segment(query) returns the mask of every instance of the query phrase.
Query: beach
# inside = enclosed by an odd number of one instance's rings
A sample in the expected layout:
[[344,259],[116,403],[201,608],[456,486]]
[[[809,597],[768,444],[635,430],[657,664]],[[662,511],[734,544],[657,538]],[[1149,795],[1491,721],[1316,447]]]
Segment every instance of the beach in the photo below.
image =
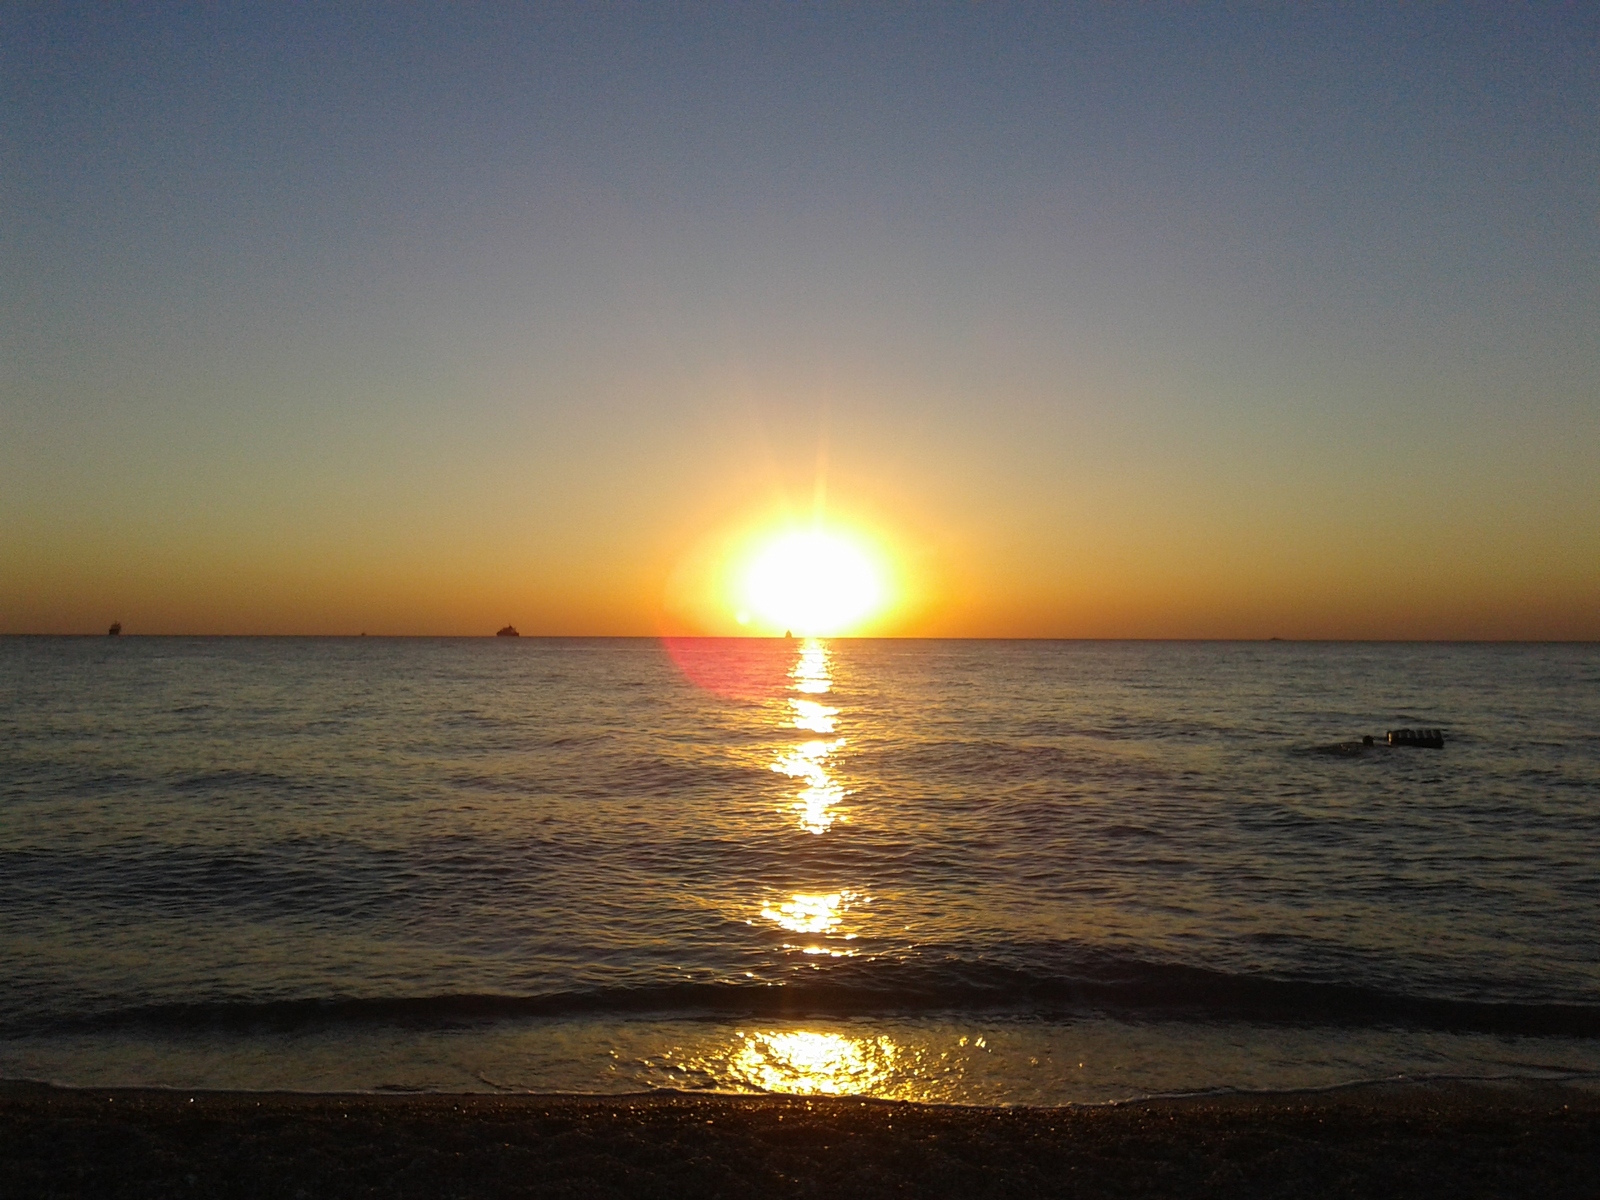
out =
[[652,1094],[624,1096],[310,1094],[61,1088],[15,1083],[0,1085],[0,1196],[571,1197],[806,1196],[1047,1196],[1187,1197],[1224,1196],[1592,1197],[1600,1191],[1600,1091],[1573,1086],[1523,1083],[1376,1084],[1320,1092],[1211,1095],[1056,1108],[922,1105],[852,1098]]

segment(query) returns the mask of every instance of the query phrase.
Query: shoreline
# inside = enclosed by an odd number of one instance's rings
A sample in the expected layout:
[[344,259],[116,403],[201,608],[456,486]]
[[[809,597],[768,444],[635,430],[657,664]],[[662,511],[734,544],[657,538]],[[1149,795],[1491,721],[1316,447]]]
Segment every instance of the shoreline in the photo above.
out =
[[1313,1091],[1198,1094],[1056,1108],[967,1106],[841,1097],[662,1092],[609,1095],[246,1092],[61,1087],[0,1081],[0,1196],[744,1196],[1272,1196],[1540,1196],[1540,1200],[1600,1194],[1600,1089],[1562,1081],[1372,1082]]

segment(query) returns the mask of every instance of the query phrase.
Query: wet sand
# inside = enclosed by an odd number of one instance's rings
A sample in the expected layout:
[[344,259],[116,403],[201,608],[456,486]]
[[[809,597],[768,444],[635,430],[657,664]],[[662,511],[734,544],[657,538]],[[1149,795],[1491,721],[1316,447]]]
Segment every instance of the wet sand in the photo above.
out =
[[417,1197],[800,1197],[1092,1197],[1600,1197],[1600,1091],[1552,1085],[1381,1085],[1312,1093],[1201,1097],[1070,1108],[965,1108],[844,1099],[657,1094],[627,1097],[320,1095],[73,1089],[0,1083],[0,1196]]

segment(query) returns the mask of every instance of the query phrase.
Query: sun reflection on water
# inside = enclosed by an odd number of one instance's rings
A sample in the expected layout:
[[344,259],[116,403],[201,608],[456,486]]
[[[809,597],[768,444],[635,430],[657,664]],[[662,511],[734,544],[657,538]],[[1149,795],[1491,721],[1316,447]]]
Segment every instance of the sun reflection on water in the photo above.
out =
[[807,638],[802,642],[799,659],[791,672],[791,677],[795,682],[795,690],[804,694],[825,694],[831,690],[831,672],[828,652],[825,642],[818,638]]
[[[784,748],[771,766],[773,771],[804,781],[792,807],[801,828],[817,836],[830,829],[838,818],[833,809],[848,793],[830,774],[827,759],[847,743],[841,738],[818,738]],[[789,699],[791,727],[815,734],[834,734],[840,710],[807,697],[823,695],[831,691],[832,681],[828,650],[822,639],[808,638],[801,643],[798,659],[790,673],[794,689],[803,695]]]
[[825,766],[827,757],[844,743],[840,739],[832,741],[813,741],[801,744],[771,764],[771,770],[806,781],[792,806],[801,827],[812,834],[822,834],[832,826],[837,818],[831,809],[847,795],[845,789],[832,779]]
[[[778,747],[769,769],[802,783],[788,807],[793,812],[799,829],[813,835],[824,835],[841,818],[835,810],[849,793],[829,771],[829,758],[847,743],[841,737],[815,736],[802,741],[787,741]],[[853,905],[869,903],[868,898],[847,888],[788,893],[788,899],[770,898],[760,908],[760,917],[793,934],[810,935],[804,942],[785,944],[784,949],[809,956],[835,958],[854,957],[856,951],[838,944],[855,940],[857,932],[842,929],[845,914]],[[798,656],[790,672],[793,690],[802,694],[788,698],[787,727],[816,735],[832,735],[836,729],[840,710],[815,698],[827,694],[833,688],[830,655],[825,641],[808,637],[798,645]]]
[[[737,1028],[696,1026],[682,1031],[669,1049],[656,1048],[638,1060],[647,1071],[640,1081],[651,1087],[811,1095],[867,1095],[887,1099],[935,1103],[984,1098],[986,1103],[1005,1098],[1002,1092],[984,1089],[985,1082],[1002,1077],[995,1074],[996,1061],[984,1035],[974,1036],[946,1023],[889,1019],[866,1024],[812,1024]],[[1014,1068],[1002,1065],[1001,1074]]]
[[855,1038],[839,1034],[804,1031],[740,1033],[742,1044],[735,1049],[729,1061],[730,1072],[736,1082],[767,1092],[825,1095],[856,1095],[882,1091],[891,1074],[899,1050],[888,1037]]
[[829,734],[835,731],[839,710],[813,701],[801,699],[791,699],[790,704],[794,714],[792,723],[795,728],[821,734]]
[[[794,893],[790,899],[774,905],[770,903],[763,907],[761,916],[792,932],[829,935],[837,930],[843,918],[843,914],[853,903],[864,900],[859,894],[847,889],[829,894]],[[853,938],[855,934],[845,934],[846,939]]]

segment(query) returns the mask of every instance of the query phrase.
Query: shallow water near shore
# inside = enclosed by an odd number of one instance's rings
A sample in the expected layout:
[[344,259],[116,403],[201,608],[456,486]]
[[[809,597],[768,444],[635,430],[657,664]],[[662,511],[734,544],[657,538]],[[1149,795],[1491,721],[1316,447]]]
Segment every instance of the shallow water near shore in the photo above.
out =
[[1600,1048],[1593,1041],[1391,1030],[1284,1029],[1237,1023],[1133,1023],[1100,1017],[1076,1021],[967,1017],[938,1022],[887,1014],[870,1018],[773,1023],[644,1018],[621,1021],[523,1021],[454,1029],[343,1027],[293,1033],[117,1035],[15,1039],[5,1049],[9,1077],[89,1086],[223,1087],[255,1091],[625,1094],[654,1090],[864,1096],[927,1103],[1060,1105],[1220,1091],[1304,1091],[1374,1080],[1536,1080],[1593,1085],[1600,1083]]
[[[1600,1073],[1600,649],[1592,646],[461,639],[70,639],[0,638],[0,952],[0,1075],[70,1083],[338,1090],[630,1091],[651,1088],[840,1093],[970,1103],[1058,1103],[1219,1088],[1299,1088],[1394,1077],[1561,1077]],[[1402,725],[1444,729],[1445,748],[1325,748]]]

